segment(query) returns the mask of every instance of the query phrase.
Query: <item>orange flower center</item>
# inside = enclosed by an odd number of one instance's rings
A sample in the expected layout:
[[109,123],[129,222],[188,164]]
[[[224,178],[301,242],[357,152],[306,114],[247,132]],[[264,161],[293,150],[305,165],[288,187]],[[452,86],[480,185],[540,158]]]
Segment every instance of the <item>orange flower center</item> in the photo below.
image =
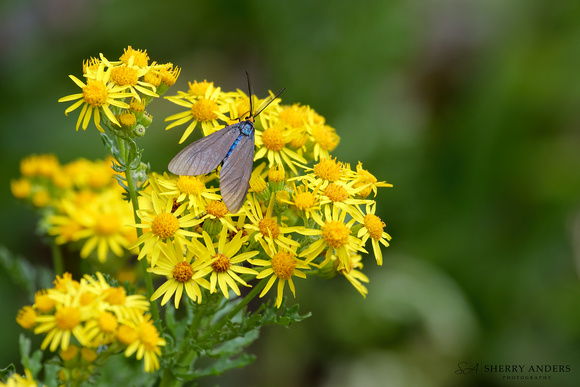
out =
[[348,238],[350,234],[350,230],[344,223],[339,221],[331,220],[326,223],[322,228],[322,236],[324,240],[329,247],[338,248],[344,246],[348,244]]
[[279,226],[275,220],[271,218],[265,218],[259,221],[259,229],[261,233],[265,236],[269,236],[270,234],[273,239],[276,239],[280,233]]
[[316,126],[312,129],[312,135],[321,148],[325,150],[330,151],[334,150],[337,146],[339,142],[340,138],[335,132],[333,128],[326,125],[322,125]]
[[218,273],[223,273],[228,271],[230,267],[230,261],[228,257],[222,254],[219,253],[214,256],[214,258],[217,258],[211,265],[214,271]]
[[278,152],[284,148],[285,144],[284,138],[280,129],[276,127],[270,127],[265,130],[262,134],[262,140],[265,147],[269,150]]
[[118,324],[117,319],[114,314],[111,313],[106,311],[104,311],[99,315],[98,319],[99,329],[105,333],[111,333],[116,331]]
[[180,262],[174,267],[173,272],[173,278],[177,281],[183,283],[188,282],[192,277],[194,273],[193,274],[193,269],[191,265],[187,262]]
[[272,268],[277,277],[281,279],[286,280],[290,279],[293,273],[296,266],[296,262],[293,255],[288,252],[281,251],[272,256]]
[[373,240],[378,241],[382,236],[385,225],[378,216],[371,214],[367,214],[364,219],[364,224]]
[[342,173],[342,169],[340,164],[336,162],[336,159],[322,159],[319,163],[314,166],[314,172],[316,176],[322,179],[332,182],[336,181],[340,179]]
[[149,58],[146,50],[136,50],[129,46],[124,50],[124,54],[119,58],[123,63],[128,64],[130,58],[133,57],[133,64],[139,67],[144,67],[148,66]]
[[140,323],[137,327],[137,331],[139,338],[141,342],[144,346],[147,351],[152,351],[157,349],[159,342],[159,334],[157,330],[153,324],[149,321],[145,321]]
[[313,207],[315,203],[315,198],[313,194],[309,192],[300,192],[294,196],[294,201],[296,206],[299,210],[304,211]]
[[211,215],[216,217],[217,218],[221,218],[227,215],[228,211],[228,210],[224,203],[222,202],[216,201],[212,201],[207,204],[206,208],[206,212]]
[[136,69],[125,66],[120,66],[112,69],[111,72],[111,80],[117,84],[121,86],[133,86],[137,85],[139,77],[138,72]]
[[124,305],[126,300],[126,293],[124,289],[122,288],[118,288],[114,287],[116,288],[109,288],[105,290],[105,300],[109,303],[113,305]]
[[347,191],[344,187],[334,183],[331,183],[325,188],[324,193],[331,201],[336,202],[341,202],[345,201],[348,197],[348,193]]
[[202,97],[196,102],[192,105],[191,110],[192,115],[195,120],[202,121],[209,121],[214,120],[218,118],[217,114],[215,113],[218,109],[218,106],[216,102]]
[[174,236],[179,229],[179,222],[177,218],[173,214],[169,213],[161,213],[155,217],[152,223],[151,229],[154,234],[164,239],[169,238]]
[[204,191],[206,187],[202,180],[195,176],[179,176],[177,183],[177,186],[180,192],[188,194],[194,194],[198,195]]
[[100,107],[106,104],[108,96],[108,90],[105,84],[99,81],[95,80],[89,79],[86,86],[82,88],[83,92],[83,97],[86,103],[94,107]]
[[81,314],[79,309],[74,307],[64,307],[55,312],[55,321],[56,325],[59,329],[64,331],[74,329],[81,321]]

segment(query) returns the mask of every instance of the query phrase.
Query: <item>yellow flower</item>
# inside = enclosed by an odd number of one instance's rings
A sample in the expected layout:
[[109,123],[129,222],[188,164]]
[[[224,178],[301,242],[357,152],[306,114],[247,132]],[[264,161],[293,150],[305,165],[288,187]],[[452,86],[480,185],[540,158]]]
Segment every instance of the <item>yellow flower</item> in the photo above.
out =
[[110,74],[110,80],[125,90],[127,89],[131,91],[130,95],[139,100],[141,99],[139,92],[149,97],[157,97],[159,96],[155,93],[156,87],[150,83],[142,79],[150,70],[150,66],[145,66],[143,67],[136,63],[141,61],[141,58],[133,54],[126,61],[116,62],[109,62],[101,53],[101,60],[109,68]]
[[[353,216],[354,213],[361,213],[358,206],[364,204],[370,204],[371,200],[359,199],[355,199],[354,197],[362,188],[353,189],[354,182],[347,183],[337,182],[331,182],[322,191],[322,195],[320,201],[320,205],[323,206],[330,205],[334,207],[337,207]],[[319,181],[318,186],[322,185],[322,181]]]
[[144,243],[138,256],[138,260],[142,258],[149,252],[152,251],[151,260],[151,267],[155,266],[160,250],[158,245],[160,241],[174,240],[178,243],[185,244],[189,244],[189,241],[184,237],[198,237],[199,235],[185,229],[201,223],[201,220],[195,219],[195,214],[183,215],[186,207],[183,204],[173,211],[173,200],[161,200],[156,192],[152,191],[150,196],[152,208],[148,210],[143,209],[136,212],[143,223],[132,226],[134,227],[150,229],[127,248],[132,249]]
[[33,307],[29,306],[25,306],[19,310],[16,320],[19,325],[26,329],[30,330],[36,326],[36,320],[37,314]]
[[117,256],[123,256],[129,243],[128,238],[133,231],[126,225],[133,221],[132,211],[129,204],[123,201],[119,194],[113,190],[106,190],[89,203],[82,206],[76,206],[71,199],[63,199],[59,207],[62,212],[48,218],[50,226],[48,233],[56,236],[56,242],[61,244],[73,241],[86,239],[81,250],[81,257],[86,258],[96,249],[99,262],[106,262],[109,250]]
[[27,199],[30,195],[32,190],[32,186],[29,180],[25,178],[21,178],[23,179],[15,180],[11,181],[11,190],[14,197],[18,199]]
[[347,212],[341,210],[337,207],[326,206],[324,210],[324,219],[320,219],[314,218],[320,229],[306,229],[298,230],[297,232],[305,235],[320,236],[320,238],[299,254],[306,257],[306,262],[309,263],[326,249],[325,260],[318,266],[323,266],[330,261],[333,254],[338,256],[345,266],[347,270],[351,269],[350,264],[349,251],[361,251],[366,253],[366,251],[362,246],[362,241],[356,237],[351,235],[351,228],[355,222],[354,218],[345,223]]
[[260,121],[265,129],[262,131],[256,131],[256,141],[257,151],[255,155],[255,159],[259,159],[263,157],[267,158],[269,163],[268,166],[271,167],[277,164],[287,165],[296,175],[298,173],[296,167],[308,163],[305,159],[293,150],[286,146],[290,141],[289,136],[290,132],[286,130],[284,126],[281,122],[277,121],[277,117],[271,116],[273,121],[269,121],[266,115],[259,115]]
[[[30,370],[25,369],[25,375],[24,377],[20,375],[15,373],[10,376],[6,381],[6,383],[0,382],[0,387],[35,387],[40,386],[34,379]],[[46,385],[41,385],[44,386]]]
[[350,179],[355,181],[353,188],[361,188],[357,193],[358,197],[364,198],[368,197],[372,191],[376,197],[378,187],[393,187],[393,185],[385,182],[378,182],[376,177],[362,167],[362,163],[360,161],[356,168],[356,172],[349,171]]
[[281,247],[277,248],[275,244],[271,243],[267,243],[263,240],[259,240],[261,245],[270,258],[270,260],[252,259],[250,261],[252,265],[265,267],[257,276],[256,279],[270,278],[259,296],[262,297],[271,289],[274,283],[278,280],[276,301],[277,308],[281,306],[285,284],[287,283],[295,298],[295,287],[292,278],[294,276],[302,278],[306,278],[306,274],[301,271],[310,269],[309,265],[296,257],[296,246],[292,246],[288,249]]
[[216,247],[209,236],[204,230],[203,235],[204,245],[196,240],[193,241],[194,249],[194,254],[198,256],[198,260],[203,260],[204,264],[194,276],[194,279],[201,278],[211,273],[210,280],[210,293],[216,292],[218,285],[225,298],[229,298],[229,288],[231,288],[239,297],[241,293],[237,283],[250,287],[238,274],[256,275],[258,273],[254,270],[240,265],[260,252],[256,251],[250,251],[239,254],[237,254],[244,243],[248,240],[248,236],[242,236],[244,232],[239,232],[231,241],[227,242],[228,233],[226,228],[222,228],[217,245]]
[[243,227],[250,233],[255,232],[255,239],[259,241],[264,238],[271,240],[283,247],[290,249],[290,246],[298,246],[301,244],[283,235],[297,231],[300,227],[288,227],[278,224],[277,218],[273,214],[274,197],[271,198],[269,205],[265,213],[262,210],[260,203],[257,198],[252,197],[248,202],[249,204],[246,212],[249,222]]
[[153,301],[164,295],[160,305],[164,306],[175,293],[175,307],[178,308],[184,290],[188,297],[193,301],[201,302],[202,296],[199,284],[207,289],[211,288],[209,282],[203,278],[193,278],[195,273],[204,262],[199,259],[195,260],[193,252],[190,249],[185,256],[180,245],[171,243],[165,245],[161,245],[161,250],[163,254],[158,261],[156,267],[148,269],[149,272],[166,277],[167,281],[157,289],[150,299]]
[[359,213],[353,214],[353,218],[362,225],[362,226],[358,232],[357,238],[361,238],[363,245],[370,238],[375,256],[378,265],[382,265],[383,261],[382,252],[379,242],[386,247],[390,246],[388,242],[392,237],[384,231],[385,224],[379,217],[375,215],[376,205],[370,204],[366,208],[366,216]]
[[174,197],[177,203],[187,203],[187,209],[197,215],[201,214],[205,209],[208,202],[212,200],[214,201],[222,199],[220,195],[216,193],[219,189],[205,186],[209,176],[181,176],[169,178],[166,174],[163,178],[158,178],[157,181],[164,191],[159,194]]
[[311,128],[311,133],[314,140],[314,146],[313,150],[314,160],[318,160],[322,158],[330,158],[330,152],[334,150],[337,147],[340,140],[340,137],[336,134],[335,129],[327,125],[313,125]]
[[67,350],[72,336],[82,345],[86,345],[88,342],[84,327],[82,323],[90,317],[85,308],[80,305],[80,300],[78,294],[66,294],[66,297],[62,297],[61,302],[57,302],[54,315],[40,315],[36,317],[37,326],[34,330],[34,334],[47,333],[47,334],[41,345],[41,349],[44,350],[48,347],[52,352],[56,351],[59,347],[63,350]]
[[183,112],[172,115],[166,118],[165,121],[175,121],[166,127],[167,130],[194,120],[186,129],[179,142],[181,144],[192,132],[195,128],[198,122],[200,122],[204,135],[206,136],[214,132],[221,125],[218,121],[218,119],[224,122],[228,122],[228,117],[223,114],[228,111],[228,106],[223,101],[223,96],[220,88],[214,88],[212,84],[208,84],[205,95],[200,97],[193,97],[183,92],[177,96],[164,97],[179,106],[188,108],[188,110]]
[[362,295],[364,299],[368,293],[367,289],[361,282],[369,283],[368,277],[358,270],[363,268],[362,260],[362,256],[358,254],[354,254],[350,254],[350,270],[346,270],[346,265],[334,255],[332,258],[331,264],[336,265],[336,271],[344,276],[355,288]]
[[160,347],[166,345],[166,341],[162,338],[151,320],[149,316],[142,315],[138,317],[136,322],[126,324],[120,327],[117,336],[120,341],[128,345],[124,356],[129,357],[135,353],[138,361],[144,358],[144,370],[147,372],[153,372],[159,368],[159,357],[161,353]]
[[132,95],[123,91],[127,87],[114,84],[108,81],[111,75],[111,69],[104,70],[105,64],[101,62],[93,78],[87,78],[87,84],[84,83],[73,75],[68,76],[82,89],[82,93],[74,94],[59,99],[58,102],[78,101],[65,110],[65,115],[83,105],[82,109],[76,124],[76,131],[82,123],[82,129],[86,130],[94,110],[94,122],[99,131],[104,132],[100,124],[101,118],[101,113],[104,113],[107,119],[113,123],[119,126],[114,114],[109,107],[111,105],[121,108],[129,108],[129,105],[119,100],[121,100]]
[[149,303],[145,297],[139,294],[127,295],[124,287],[113,287],[108,284],[102,273],[96,272],[95,274],[96,278],[88,275],[84,276],[83,281],[89,285],[88,290],[98,298],[100,305],[99,309],[113,312],[118,320],[134,319],[138,316],[149,310]]

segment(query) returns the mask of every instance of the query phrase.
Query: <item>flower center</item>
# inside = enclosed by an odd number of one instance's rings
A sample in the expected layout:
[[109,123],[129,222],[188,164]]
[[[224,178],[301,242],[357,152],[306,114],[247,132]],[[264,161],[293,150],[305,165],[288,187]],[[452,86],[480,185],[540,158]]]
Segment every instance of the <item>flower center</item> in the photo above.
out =
[[155,217],[152,223],[151,229],[154,234],[164,239],[169,238],[174,236],[179,229],[179,222],[177,218],[173,214],[169,213],[161,213]]
[[279,231],[279,226],[275,220],[271,218],[265,218],[259,221],[259,229],[261,233],[265,236],[267,236],[271,235],[272,238],[275,239],[278,237],[280,230]]
[[283,149],[285,144],[284,138],[280,129],[276,127],[270,127],[265,130],[262,134],[262,140],[264,145],[268,150],[275,151],[279,151]]
[[98,320],[99,328],[105,333],[112,333],[116,330],[118,325],[117,318],[111,313],[107,311],[104,311],[99,315]]
[[286,124],[294,128],[302,126],[304,122],[304,117],[303,110],[297,103],[294,106],[288,107],[279,113],[279,119],[283,121]]
[[204,183],[198,177],[194,176],[179,176],[177,183],[177,186],[180,192],[188,194],[194,194],[198,195],[204,191],[206,187]]
[[347,191],[344,187],[334,183],[331,183],[325,188],[324,193],[331,201],[336,202],[341,202],[345,201],[348,197],[348,193]]
[[136,50],[129,46],[128,45],[128,49],[124,49],[124,54],[119,58],[123,63],[127,64],[132,56],[133,58],[133,64],[139,67],[147,67],[149,60],[146,50]]
[[330,247],[337,248],[348,244],[348,239],[350,232],[349,228],[342,222],[333,220],[326,223],[322,228],[322,236],[326,243]]
[[111,80],[121,86],[133,86],[137,85],[138,79],[139,77],[138,72],[136,69],[125,66],[120,66],[112,69],[111,72]]
[[74,307],[64,307],[55,312],[55,322],[57,327],[61,330],[70,330],[76,327],[81,321],[81,314],[79,309]]
[[98,234],[103,235],[110,235],[119,232],[121,224],[118,215],[114,213],[110,214],[104,213],[106,214],[100,214],[96,221],[95,230]]
[[296,206],[299,210],[304,211],[308,209],[313,207],[315,203],[315,198],[313,194],[309,192],[300,192],[294,196],[294,201]]
[[218,253],[212,258],[217,258],[211,265],[214,271],[218,273],[223,273],[228,271],[230,267],[230,261],[228,257],[220,253]]
[[124,305],[126,300],[126,293],[124,289],[122,288],[109,288],[105,290],[105,300],[112,305]]
[[82,88],[83,92],[83,97],[86,103],[94,107],[99,107],[104,106],[106,102],[108,97],[108,90],[105,84],[99,81],[95,80],[89,79],[86,86]]
[[321,148],[325,150],[330,151],[334,150],[337,146],[339,142],[340,138],[332,127],[325,125],[315,126],[312,130],[312,135]]
[[128,113],[124,113],[117,117],[120,124],[124,127],[132,127],[136,122],[136,118],[134,114],[133,113],[127,112]]
[[159,334],[157,330],[150,321],[144,321],[137,326],[138,335],[141,342],[148,351],[152,351],[156,349],[158,345],[159,339]]
[[134,329],[130,327],[125,325],[121,325],[118,330],[116,336],[119,341],[126,345],[129,345],[136,341],[138,337],[137,333]]
[[293,273],[296,266],[296,262],[292,254],[288,252],[281,251],[272,256],[272,268],[277,277],[281,279],[286,280],[290,279]]
[[216,201],[212,201],[207,204],[206,208],[206,212],[211,215],[218,218],[223,218],[228,213],[228,209],[227,208],[223,202]]
[[314,166],[314,172],[316,176],[322,179],[332,182],[339,180],[341,176],[342,172],[341,165],[331,158],[332,159],[322,159],[319,163]]
[[364,219],[364,224],[373,240],[378,241],[382,236],[383,230],[385,226],[385,223],[381,221],[381,220],[378,216],[371,214],[367,214]]
[[187,282],[192,278],[193,274],[193,269],[191,265],[187,262],[180,262],[174,267],[173,272],[173,278],[177,281],[183,283]]
[[200,97],[206,96],[205,95],[205,94],[209,86],[213,86],[213,82],[207,82],[205,79],[203,82],[199,82],[195,81],[194,83],[189,82],[189,88],[188,93],[193,96]]
[[56,302],[45,293],[39,293],[41,292],[35,294],[35,305],[38,311],[42,313],[47,313],[53,310]]
[[217,114],[214,112],[218,110],[218,106],[215,101],[204,98],[200,98],[199,100],[192,105],[191,110],[192,115],[195,120],[202,121],[209,121],[214,120],[218,118]]

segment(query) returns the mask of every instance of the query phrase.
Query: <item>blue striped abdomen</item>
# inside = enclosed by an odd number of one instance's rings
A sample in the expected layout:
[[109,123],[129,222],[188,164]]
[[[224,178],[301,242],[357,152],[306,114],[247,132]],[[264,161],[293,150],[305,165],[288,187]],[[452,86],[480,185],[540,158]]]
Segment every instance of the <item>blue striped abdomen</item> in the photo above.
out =
[[239,131],[240,129],[240,133],[232,145],[227,154],[226,157],[230,156],[230,155],[243,137],[244,136],[248,136],[252,135],[254,131],[254,127],[252,122],[249,120],[247,120],[236,124],[240,126]]

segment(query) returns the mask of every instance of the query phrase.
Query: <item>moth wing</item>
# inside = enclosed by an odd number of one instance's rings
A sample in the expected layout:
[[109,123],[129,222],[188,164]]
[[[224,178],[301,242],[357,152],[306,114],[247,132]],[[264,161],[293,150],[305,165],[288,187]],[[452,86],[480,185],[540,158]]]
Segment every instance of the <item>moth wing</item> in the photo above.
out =
[[234,124],[217,131],[190,144],[180,151],[171,161],[168,166],[169,171],[177,175],[204,175],[216,169],[226,156],[240,132],[237,128],[237,124]]
[[244,203],[249,187],[249,181],[252,173],[254,154],[254,133],[248,136],[243,136],[233,151],[224,161],[220,173],[220,189],[223,200],[228,209],[232,213],[237,213]]

